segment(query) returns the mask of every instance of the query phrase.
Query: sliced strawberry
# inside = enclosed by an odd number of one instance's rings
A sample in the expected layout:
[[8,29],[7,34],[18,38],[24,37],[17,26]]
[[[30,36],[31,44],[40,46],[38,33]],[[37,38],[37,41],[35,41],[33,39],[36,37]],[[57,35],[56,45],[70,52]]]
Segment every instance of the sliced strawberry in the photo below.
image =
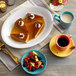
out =
[[28,58],[28,54],[24,59],[24,60]]
[[28,64],[27,69],[29,69],[29,65]]
[[30,60],[30,58],[26,58],[29,60]]
[[39,66],[35,65],[35,69],[38,69],[38,67]]
[[31,55],[30,53],[29,58],[33,57],[32,53]]
[[38,61],[34,64],[38,65],[38,62],[40,61]]
[[30,65],[31,61],[29,58],[29,63]]
[[26,65],[29,65],[29,63],[26,63]]
[[30,64],[29,67],[29,71],[31,71],[32,66]]
[[28,60],[23,61],[26,63],[28,63]]
[[30,51],[30,55],[34,56],[35,55],[31,52]]

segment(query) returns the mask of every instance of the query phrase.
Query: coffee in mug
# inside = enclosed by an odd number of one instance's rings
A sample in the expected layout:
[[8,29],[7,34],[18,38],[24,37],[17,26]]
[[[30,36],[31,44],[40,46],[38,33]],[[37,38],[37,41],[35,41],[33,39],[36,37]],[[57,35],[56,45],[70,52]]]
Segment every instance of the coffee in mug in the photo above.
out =
[[69,43],[68,39],[64,37],[60,37],[57,42],[58,42],[59,46],[64,47],[68,45]]
[[70,41],[71,35],[68,36],[64,34],[60,34],[62,35],[57,36],[56,41],[56,45],[58,49],[64,51],[62,50],[66,50],[70,43]]
[[70,23],[72,20],[72,16],[69,14],[66,14],[62,15],[61,19],[63,22]]
[[63,11],[65,12],[62,12],[60,16],[56,15],[54,16],[55,20],[56,20],[61,24],[59,24],[61,28],[66,29],[67,29],[72,25],[74,20],[74,16],[71,12],[67,11]]

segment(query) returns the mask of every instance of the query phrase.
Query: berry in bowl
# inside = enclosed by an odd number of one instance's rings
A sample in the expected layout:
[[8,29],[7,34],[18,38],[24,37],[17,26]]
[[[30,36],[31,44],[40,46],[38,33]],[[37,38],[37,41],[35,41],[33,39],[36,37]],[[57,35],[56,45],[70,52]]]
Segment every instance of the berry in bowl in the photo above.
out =
[[67,0],[49,0],[50,8],[55,11],[59,11],[60,10],[64,7],[65,4],[67,4]]
[[23,55],[23,56],[21,60],[21,65],[24,71],[30,74],[41,74],[39,73],[43,72],[47,65],[47,60],[44,54],[41,52],[37,50],[31,50],[27,52]]

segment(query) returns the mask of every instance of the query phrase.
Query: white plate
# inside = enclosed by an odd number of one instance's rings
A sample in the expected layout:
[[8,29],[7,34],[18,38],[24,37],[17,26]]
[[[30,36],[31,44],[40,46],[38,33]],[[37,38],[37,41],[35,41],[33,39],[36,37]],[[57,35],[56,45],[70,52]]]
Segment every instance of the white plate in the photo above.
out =
[[[47,9],[40,7],[36,6],[32,6],[32,7],[23,8],[10,15],[4,23],[2,27],[1,34],[3,41],[8,45],[15,48],[26,48],[31,47],[41,42],[48,36],[52,29],[53,25],[53,20],[52,15]],[[26,43],[17,42],[11,39],[10,35],[11,29],[12,29],[14,24],[16,20],[20,18],[24,18],[26,14],[27,13],[31,13],[40,15],[44,17],[45,23],[45,27],[41,34],[35,39],[34,39],[30,41],[26,44]]]

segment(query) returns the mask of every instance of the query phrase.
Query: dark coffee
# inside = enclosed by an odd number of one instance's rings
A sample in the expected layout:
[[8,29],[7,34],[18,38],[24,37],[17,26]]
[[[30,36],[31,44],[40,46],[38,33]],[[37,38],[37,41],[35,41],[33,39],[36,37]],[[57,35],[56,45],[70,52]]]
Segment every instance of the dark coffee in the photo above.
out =
[[63,47],[67,46],[69,42],[65,37],[62,37],[58,39],[58,44]]

